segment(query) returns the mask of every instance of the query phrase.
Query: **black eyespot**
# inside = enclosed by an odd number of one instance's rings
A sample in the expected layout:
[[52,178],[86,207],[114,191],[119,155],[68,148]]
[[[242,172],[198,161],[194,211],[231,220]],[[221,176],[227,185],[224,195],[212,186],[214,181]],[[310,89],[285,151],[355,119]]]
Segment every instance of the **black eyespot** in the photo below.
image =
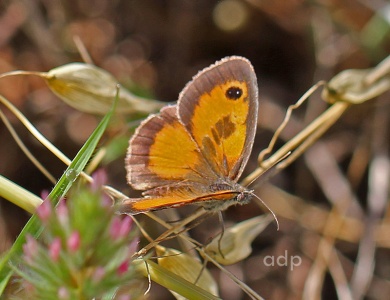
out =
[[226,97],[232,100],[236,100],[240,98],[243,94],[243,90],[241,88],[232,86],[234,87],[230,87],[226,92]]

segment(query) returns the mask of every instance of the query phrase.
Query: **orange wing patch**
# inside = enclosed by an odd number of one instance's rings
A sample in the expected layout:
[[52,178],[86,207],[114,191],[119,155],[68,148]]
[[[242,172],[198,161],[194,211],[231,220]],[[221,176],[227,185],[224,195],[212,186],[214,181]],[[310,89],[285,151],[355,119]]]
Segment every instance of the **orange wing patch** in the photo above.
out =
[[[246,122],[248,114],[249,104],[247,100],[247,88],[245,83],[236,81],[231,81],[225,84],[217,86],[208,93],[201,96],[198,103],[195,107],[191,121],[189,125],[190,131],[196,141],[209,161],[213,163],[214,167],[218,173],[225,177],[229,177],[229,172],[240,157],[243,151],[246,139],[247,124]],[[237,98],[231,99],[226,96],[229,89],[239,88],[241,95]]]
[[134,189],[147,189],[194,180],[197,181],[203,181],[202,177],[210,172],[205,167],[205,163],[195,143],[176,116],[176,106],[169,106],[161,110],[160,114],[151,116],[141,124],[131,140],[126,159],[127,179]]
[[257,80],[253,69],[248,61],[241,58],[234,57],[220,61],[199,73],[185,88],[181,93],[178,104],[178,114],[179,118],[198,145],[202,153],[214,171],[222,177],[237,180],[241,174],[251,152],[257,125],[258,101]]
[[192,168],[199,164],[199,156],[197,152],[196,146],[181,123],[176,119],[174,122],[166,124],[156,135],[153,143],[150,147],[147,168],[153,173],[162,179],[169,180],[176,179],[186,179],[189,172],[193,172]]

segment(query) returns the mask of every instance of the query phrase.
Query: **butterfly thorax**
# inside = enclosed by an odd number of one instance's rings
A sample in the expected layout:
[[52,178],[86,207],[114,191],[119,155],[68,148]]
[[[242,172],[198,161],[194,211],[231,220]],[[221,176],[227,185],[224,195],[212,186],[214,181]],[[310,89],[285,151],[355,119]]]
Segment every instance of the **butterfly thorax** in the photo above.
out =
[[[214,211],[224,210],[233,205],[238,204],[242,205],[248,203],[251,199],[253,195],[253,191],[249,190],[237,183],[230,180],[225,180],[223,181],[214,183],[209,186],[210,192],[210,200],[204,201],[201,205],[207,210],[216,210]],[[225,201],[221,201],[222,198]]]

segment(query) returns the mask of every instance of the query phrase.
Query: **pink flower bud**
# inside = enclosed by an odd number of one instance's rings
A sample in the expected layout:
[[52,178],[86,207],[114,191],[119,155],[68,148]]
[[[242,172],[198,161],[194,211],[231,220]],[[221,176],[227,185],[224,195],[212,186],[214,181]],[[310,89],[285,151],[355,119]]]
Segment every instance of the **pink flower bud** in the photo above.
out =
[[112,221],[111,223],[110,230],[110,235],[113,240],[117,240],[120,236],[119,234],[121,229],[121,219],[120,221],[119,217],[115,216]]
[[106,273],[105,269],[103,267],[99,266],[99,268],[98,266],[92,275],[92,277],[93,281],[97,283],[101,281],[105,275]]
[[58,237],[53,240],[53,241],[49,246],[49,256],[56,262],[58,261],[61,250],[61,241],[59,237]]
[[23,246],[24,257],[27,263],[32,263],[33,261],[34,256],[35,256],[38,250],[38,244],[36,240],[30,235],[27,235],[26,238],[26,242]]
[[69,219],[69,215],[68,208],[67,208],[65,200],[60,200],[60,201],[57,207],[57,212],[58,218],[61,224],[63,225],[67,224]]
[[138,249],[139,239],[138,237],[135,237],[131,242],[129,245],[129,252],[132,256]]
[[107,174],[105,170],[101,169],[98,170],[92,174],[92,176],[93,180],[91,184],[92,191],[96,191],[100,189],[102,186],[102,185],[106,184],[107,180]]
[[49,194],[48,190],[45,190],[41,191],[41,196],[40,194],[41,198],[41,199],[46,200],[49,195]]
[[67,241],[67,245],[70,252],[75,252],[79,249],[80,245],[80,235],[78,231],[74,231],[70,236]]
[[128,235],[131,229],[132,225],[132,221],[131,217],[127,216],[125,216],[122,220],[119,232],[119,236],[122,237],[124,237]]
[[106,208],[114,206],[113,205],[113,200],[106,194],[102,194],[101,197],[102,197],[101,199],[101,203],[102,207]]
[[65,287],[60,287],[58,290],[58,298],[61,299],[69,299],[70,296],[69,293],[68,289]]
[[117,274],[120,276],[127,272],[129,267],[129,263],[127,259],[126,261],[122,262],[118,268],[117,270]]
[[41,205],[38,207],[36,212],[40,220],[44,223],[46,223],[50,217],[52,213],[52,205],[49,199],[43,201]]
[[118,217],[114,217],[114,218],[111,224],[110,233],[111,237],[115,240],[125,237],[128,235],[131,229],[132,225],[132,220],[129,216],[125,216],[122,220]]

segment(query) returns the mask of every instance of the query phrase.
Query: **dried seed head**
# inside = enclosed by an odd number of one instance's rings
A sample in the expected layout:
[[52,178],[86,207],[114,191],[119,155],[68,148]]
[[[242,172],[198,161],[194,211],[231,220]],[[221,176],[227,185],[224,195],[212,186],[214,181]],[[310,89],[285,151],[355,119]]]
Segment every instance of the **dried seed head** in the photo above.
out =
[[107,113],[110,109],[119,87],[119,97],[116,112],[129,114],[134,113],[143,113],[148,114],[157,111],[165,105],[163,102],[137,97],[119,85],[117,81],[111,74],[104,70],[93,65],[82,63],[70,63],[51,70],[47,73],[44,76],[50,89],[65,102],[76,109],[83,112],[102,115]]
[[207,254],[220,263],[226,265],[237,263],[250,255],[252,251],[251,244],[256,237],[265,229],[272,219],[269,215],[264,215],[250,219],[237,224],[236,225],[225,230],[221,240],[221,235],[216,236],[204,249]]

